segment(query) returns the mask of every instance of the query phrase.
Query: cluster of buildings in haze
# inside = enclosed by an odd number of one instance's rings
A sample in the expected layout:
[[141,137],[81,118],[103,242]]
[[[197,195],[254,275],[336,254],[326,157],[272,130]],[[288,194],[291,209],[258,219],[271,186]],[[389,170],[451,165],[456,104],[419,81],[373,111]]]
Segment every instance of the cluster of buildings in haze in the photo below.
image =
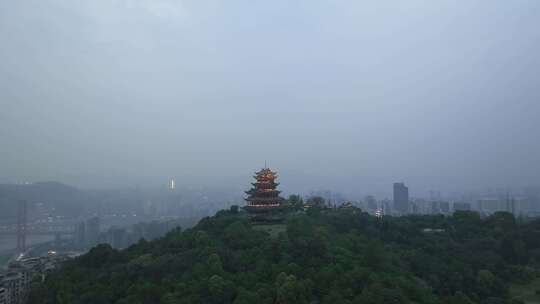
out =
[[484,192],[474,191],[446,196],[441,195],[440,191],[432,191],[425,197],[411,197],[408,185],[402,182],[395,182],[393,186],[393,198],[377,199],[373,196],[369,195],[359,200],[348,201],[343,195],[329,191],[320,191],[312,192],[306,198],[318,196],[324,198],[328,206],[336,206],[348,203],[374,215],[386,215],[399,216],[412,214],[421,215],[430,215],[437,214],[450,215],[456,211],[476,211],[482,216],[487,216],[500,211],[512,213],[515,217],[530,218],[540,216],[540,187],[528,187],[519,192],[506,189],[488,190]]
[[0,270],[0,304],[20,304],[25,303],[29,292],[31,288],[31,283],[35,280],[43,281],[46,275],[57,267],[64,261],[68,259],[69,257],[50,252],[47,256],[25,258],[22,254],[17,260],[10,262],[6,270]]
[[482,216],[487,216],[500,211],[512,213],[516,217],[535,217],[540,216],[540,188],[527,188],[518,194],[514,194],[510,191],[504,190],[487,191],[487,193],[469,193],[451,197],[444,197],[437,191],[431,191],[428,198],[415,198],[410,196],[408,187],[402,182],[393,183],[393,198],[376,201],[373,197],[369,196],[358,203],[359,207],[371,213],[380,212],[386,215],[392,215],[397,216],[410,214],[425,215],[440,214],[449,215],[457,211],[476,211]]
[[113,225],[108,227],[102,227],[100,217],[92,217],[84,221],[81,221],[76,227],[73,240],[74,248],[81,250],[85,250],[99,244],[108,244],[112,247],[118,249],[125,248],[137,242],[142,239],[151,240],[163,236],[169,231],[179,226],[185,228],[190,227],[195,224],[197,219],[187,219],[183,218],[155,220],[147,222],[139,222],[125,226],[117,226]]

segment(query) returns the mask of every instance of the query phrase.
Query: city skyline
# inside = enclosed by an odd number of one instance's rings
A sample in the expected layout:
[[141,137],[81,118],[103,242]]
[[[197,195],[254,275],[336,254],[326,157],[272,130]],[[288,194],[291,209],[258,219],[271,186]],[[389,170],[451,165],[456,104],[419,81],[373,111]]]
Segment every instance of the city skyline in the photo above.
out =
[[359,303],[524,304],[540,303],[540,1],[528,0],[287,1],[155,0],[0,0],[0,304],[114,303],[309,304]]

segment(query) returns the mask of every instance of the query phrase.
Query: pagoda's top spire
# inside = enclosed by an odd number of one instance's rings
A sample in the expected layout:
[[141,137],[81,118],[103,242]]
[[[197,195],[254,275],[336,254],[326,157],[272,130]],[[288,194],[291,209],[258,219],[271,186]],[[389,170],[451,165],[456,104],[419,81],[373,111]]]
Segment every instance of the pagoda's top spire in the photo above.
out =
[[277,178],[277,172],[275,172],[268,168],[264,168],[257,172],[255,172],[254,178],[258,180],[269,180],[267,181],[273,180]]

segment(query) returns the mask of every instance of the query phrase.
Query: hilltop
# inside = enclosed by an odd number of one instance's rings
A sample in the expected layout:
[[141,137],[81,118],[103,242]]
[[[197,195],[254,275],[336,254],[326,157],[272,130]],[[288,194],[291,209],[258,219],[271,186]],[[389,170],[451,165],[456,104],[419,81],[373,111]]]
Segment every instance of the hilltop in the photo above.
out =
[[86,254],[67,263],[62,270],[50,275],[43,284],[36,285],[30,297],[30,303],[114,303],[118,304],[149,303],[368,303],[444,303],[449,304],[522,303],[518,300],[510,300],[510,288],[512,284],[529,282],[537,277],[540,263],[540,220],[524,224],[518,223],[509,213],[498,213],[483,220],[475,212],[458,212],[450,217],[434,216],[387,217],[380,219],[369,215],[356,208],[322,210],[312,209],[307,212],[290,213],[283,224],[273,226],[257,226],[252,224],[246,215],[234,208],[201,220],[194,228],[183,231],[178,227],[162,238],[151,242],[143,240],[127,249],[119,251],[101,244]]

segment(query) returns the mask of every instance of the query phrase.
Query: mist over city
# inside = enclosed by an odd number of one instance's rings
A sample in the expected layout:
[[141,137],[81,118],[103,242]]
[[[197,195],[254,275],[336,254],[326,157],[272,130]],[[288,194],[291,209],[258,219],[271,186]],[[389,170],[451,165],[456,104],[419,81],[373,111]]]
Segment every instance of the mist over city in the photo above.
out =
[[[510,1],[266,1],[103,0],[89,1],[50,0],[0,1],[0,304],[40,303],[391,303],[478,303],[540,303],[540,246],[537,241],[540,221],[540,1]],[[88,277],[126,266],[101,284],[127,283],[114,292],[82,280],[71,287],[60,286],[88,270]],[[450,264],[456,268],[428,271],[417,263],[427,259],[431,265]],[[256,252],[270,247],[277,252],[271,258]],[[486,262],[470,261],[467,256],[489,256]],[[164,277],[148,275],[148,269],[161,269]],[[111,258],[109,265],[96,263],[103,255]],[[169,274],[160,265],[168,263],[177,272]],[[249,280],[238,274],[255,269]],[[449,247],[427,248],[439,242]],[[354,283],[338,281],[349,275]],[[207,272],[196,264],[212,265]],[[258,282],[256,287],[243,284],[251,280]],[[324,280],[337,281],[331,289]],[[380,276],[367,279],[366,271]]]

